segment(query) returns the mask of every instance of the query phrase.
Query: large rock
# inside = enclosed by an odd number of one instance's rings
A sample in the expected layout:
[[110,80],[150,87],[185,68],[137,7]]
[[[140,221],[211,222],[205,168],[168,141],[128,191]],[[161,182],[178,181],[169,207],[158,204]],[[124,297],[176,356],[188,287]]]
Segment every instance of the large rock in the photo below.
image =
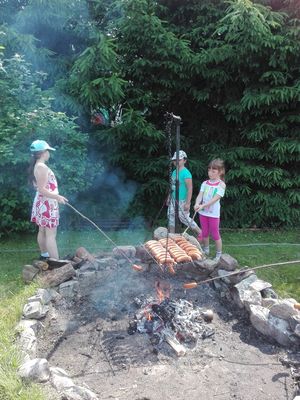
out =
[[46,359],[36,358],[37,359],[30,360],[21,365],[18,372],[21,377],[22,378],[28,380],[42,383],[48,381],[48,380],[50,376],[50,371],[48,362]]
[[29,283],[32,282],[39,272],[40,270],[31,265],[25,265],[23,268],[22,273],[22,277],[25,283]]
[[168,234],[168,229],[164,227],[158,227],[153,233],[153,237],[155,240],[159,240],[160,239],[165,238],[167,237],[169,233]]
[[233,271],[238,267],[238,263],[237,260],[228,254],[224,253],[221,257],[218,262],[218,266],[223,269],[229,271]]
[[56,389],[56,390],[60,392],[64,391],[64,390],[72,387],[76,385],[74,383],[73,381],[69,376],[66,371],[61,368],[57,367],[50,367],[51,378],[50,379],[52,384]]
[[269,283],[260,279],[258,279],[256,280],[250,284],[250,288],[255,290],[259,292],[261,292],[261,291],[272,287],[273,286]]
[[287,299],[283,299],[285,300],[278,300],[276,304],[273,305],[270,309],[270,314],[274,316],[281,319],[288,320],[291,316],[296,315],[298,315],[298,311],[294,308],[294,302],[291,301]]
[[266,308],[258,305],[250,305],[250,320],[255,329],[263,334],[276,340],[280,344],[284,346],[290,346],[295,344],[295,340],[293,334],[289,328],[288,322],[282,319],[270,315],[270,311]]
[[70,387],[70,388],[63,391],[63,399],[66,400],[98,400],[98,399],[97,395],[90,390],[84,387],[79,386],[75,385],[77,386]]
[[36,357],[37,343],[37,339],[35,333],[33,329],[29,327],[26,328],[19,332],[19,343],[23,356],[27,355],[31,358],[35,358]]
[[250,310],[250,306],[251,304],[260,305],[262,300],[260,293],[255,290],[251,289],[240,289],[238,290],[233,290],[232,289],[231,294],[235,303],[237,304],[239,308],[243,308],[245,307],[249,312]]
[[113,256],[117,259],[128,259],[132,260],[135,258],[136,254],[136,248],[133,246],[118,246],[113,249]]
[[76,280],[70,280],[72,281],[63,282],[59,287],[59,292],[63,297],[71,299],[75,297],[78,293],[79,289],[79,282]]
[[23,314],[24,318],[29,319],[40,319],[44,317],[48,311],[49,310],[48,306],[44,306],[38,301],[33,301],[24,305],[23,312]]
[[203,252],[200,244],[197,239],[193,236],[186,233],[184,233],[183,236],[184,237],[191,243],[197,247],[201,252]]

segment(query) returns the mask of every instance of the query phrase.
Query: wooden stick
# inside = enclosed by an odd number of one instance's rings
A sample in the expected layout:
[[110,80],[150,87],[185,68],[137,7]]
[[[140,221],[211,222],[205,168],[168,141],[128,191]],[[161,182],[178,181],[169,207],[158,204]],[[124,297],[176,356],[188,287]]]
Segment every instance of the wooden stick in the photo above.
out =
[[[265,268],[293,264],[300,263],[300,260],[294,260],[296,261],[281,262],[279,263],[267,264],[251,268],[245,269],[241,269],[228,274],[227,275],[219,276],[202,281],[195,282],[189,283],[184,284],[183,286],[185,289],[185,285],[189,285],[193,283],[194,286],[192,287],[197,287],[198,285],[206,283],[220,279],[228,277],[242,273],[249,271]],[[194,284],[196,283],[197,285]]]
[[[188,225],[186,229],[184,231],[182,235],[185,234],[190,227],[190,225]],[[197,213],[197,211],[195,211],[192,218],[194,220],[195,217]]]
[[173,349],[176,353],[179,358],[179,356],[183,356],[186,354],[186,350],[184,346],[179,343],[177,339],[168,332],[166,331],[164,331],[165,339],[167,342]]

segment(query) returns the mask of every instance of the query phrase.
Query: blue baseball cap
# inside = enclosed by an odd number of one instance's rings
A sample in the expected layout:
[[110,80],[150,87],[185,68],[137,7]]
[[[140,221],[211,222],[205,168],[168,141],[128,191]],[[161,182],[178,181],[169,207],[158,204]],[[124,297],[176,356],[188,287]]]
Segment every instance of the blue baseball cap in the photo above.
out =
[[30,149],[31,152],[36,152],[50,150],[54,151],[57,150],[53,148],[49,146],[49,145],[46,141],[42,140],[36,140],[31,144]]

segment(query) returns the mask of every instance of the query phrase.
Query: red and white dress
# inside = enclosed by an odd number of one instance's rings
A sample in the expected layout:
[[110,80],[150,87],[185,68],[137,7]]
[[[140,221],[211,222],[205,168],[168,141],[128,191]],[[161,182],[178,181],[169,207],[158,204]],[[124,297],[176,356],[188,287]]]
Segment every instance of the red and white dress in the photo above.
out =
[[[47,197],[43,195],[37,191],[34,200],[32,210],[31,218],[31,222],[35,223],[41,227],[56,228],[59,224],[59,208],[57,200]],[[52,193],[58,194],[58,188],[56,179],[54,174],[52,170],[48,167],[48,179],[45,188]]]

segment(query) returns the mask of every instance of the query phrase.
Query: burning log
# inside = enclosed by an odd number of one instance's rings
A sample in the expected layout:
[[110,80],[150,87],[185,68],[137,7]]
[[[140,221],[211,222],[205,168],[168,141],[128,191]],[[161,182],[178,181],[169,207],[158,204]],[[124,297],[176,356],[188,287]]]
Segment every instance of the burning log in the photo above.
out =
[[163,331],[165,338],[166,342],[169,344],[176,353],[178,357],[183,356],[186,354],[186,348],[181,344],[178,341],[172,334],[170,331],[166,330]]

